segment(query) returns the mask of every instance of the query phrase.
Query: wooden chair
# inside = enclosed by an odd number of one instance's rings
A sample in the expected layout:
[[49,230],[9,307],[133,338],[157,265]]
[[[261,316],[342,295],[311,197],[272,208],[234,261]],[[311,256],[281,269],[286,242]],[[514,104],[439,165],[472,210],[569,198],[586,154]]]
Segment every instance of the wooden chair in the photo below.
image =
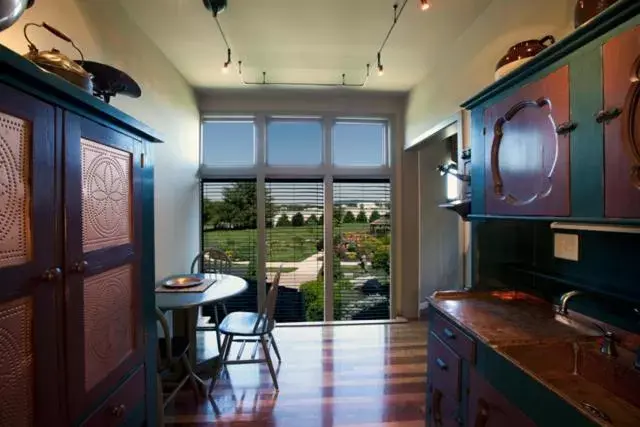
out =
[[[204,384],[195,374],[188,359],[187,354],[189,350],[189,343],[187,337],[171,337],[169,326],[164,314],[156,307],[156,317],[161,326],[164,336],[158,339],[158,372],[159,398],[162,402],[162,407],[165,408],[175,397],[188,381],[189,381],[195,395],[197,401],[205,389]],[[165,384],[174,387],[167,397],[162,397]]]
[[[231,261],[224,251],[214,248],[210,248],[203,251],[196,256],[192,262],[190,270],[192,274],[201,273],[213,273],[230,274],[232,265]],[[199,325],[197,329],[202,330],[215,330],[216,332],[218,351],[221,352],[221,338],[218,330],[219,320],[218,307],[222,307],[223,315],[226,316],[228,312],[224,302],[214,304],[210,305],[213,311],[213,315],[214,325],[208,324]]]
[[230,259],[224,251],[214,248],[209,248],[198,254],[194,259],[191,265],[191,274],[200,273],[216,273],[229,274],[231,271],[232,263]]
[[[278,271],[268,292],[265,304],[260,308],[258,313],[248,312],[232,312],[224,318],[219,327],[221,333],[225,335],[222,347],[220,373],[225,366],[239,364],[267,363],[275,389],[279,390],[276,374],[270,354],[270,346],[272,346],[280,364],[281,358],[277,345],[272,333],[275,326],[275,311],[281,271]],[[242,344],[234,361],[229,359],[232,343],[237,342]],[[243,352],[247,343],[254,343],[251,359],[242,359]],[[255,358],[258,351],[258,343],[263,347],[264,359]],[[214,376],[209,387],[209,395],[213,391],[216,379]]]

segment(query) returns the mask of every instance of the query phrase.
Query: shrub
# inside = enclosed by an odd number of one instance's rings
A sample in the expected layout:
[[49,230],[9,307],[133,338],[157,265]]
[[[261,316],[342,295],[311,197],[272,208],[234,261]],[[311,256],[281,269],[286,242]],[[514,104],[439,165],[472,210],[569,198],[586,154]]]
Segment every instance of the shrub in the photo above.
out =
[[[324,283],[322,279],[303,283],[300,287],[300,291],[302,296],[306,321],[324,321]],[[334,283],[333,299],[334,319],[340,319],[343,311],[343,296],[352,289],[350,281],[338,281]]]
[[295,227],[305,226],[304,225],[304,216],[299,212],[298,212],[292,216],[291,225]]
[[357,251],[357,247],[355,243],[349,243],[347,246],[347,252],[355,252]]
[[347,261],[356,261],[358,260],[358,256],[356,252],[350,251],[352,252],[347,252],[345,255]]
[[360,210],[357,217],[356,218],[356,222],[361,223],[367,223],[368,221],[368,219],[364,210]]
[[372,263],[372,268],[375,270],[379,270],[384,271],[388,276],[390,273],[390,257],[388,248],[383,247],[375,251],[373,256]]
[[389,318],[389,299],[382,295],[375,294],[367,296],[365,298],[349,303],[342,309],[341,320],[368,320],[385,319]]
[[346,224],[349,223],[354,223],[355,221],[355,217],[351,211],[347,211],[342,219],[342,222]]
[[315,214],[311,214],[306,221],[306,224],[311,226],[315,226],[319,224],[319,222],[317,217]]
[[291,224],[291,223],[287,215],[286,214],[282,214],[278,219],[276,225],[277,227],[286,226],[290,226]]
[[375,210],[371,213],[371,214],[369,218],[369,222],[371,223],[381,218],[379,211]]

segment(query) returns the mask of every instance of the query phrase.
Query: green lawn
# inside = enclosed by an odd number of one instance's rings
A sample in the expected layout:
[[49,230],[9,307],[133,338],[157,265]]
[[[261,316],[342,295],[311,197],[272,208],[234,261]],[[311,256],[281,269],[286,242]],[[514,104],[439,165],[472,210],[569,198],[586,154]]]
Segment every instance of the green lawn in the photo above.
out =
[[[275,227],[267,230],[267,261],[276,262],[297,262],[301,261],[317,252],[316,243],[323,238],[322,226],[311,226],[291,227]],[[257,230],[218,230],[204,232],[204,247],[216,247],[228,252],[234,261],[249,261],[256,253]],[[367,232],[369,228],[369,224],[353,223],[340,225],[340,232],[354,232],[358,231]]]

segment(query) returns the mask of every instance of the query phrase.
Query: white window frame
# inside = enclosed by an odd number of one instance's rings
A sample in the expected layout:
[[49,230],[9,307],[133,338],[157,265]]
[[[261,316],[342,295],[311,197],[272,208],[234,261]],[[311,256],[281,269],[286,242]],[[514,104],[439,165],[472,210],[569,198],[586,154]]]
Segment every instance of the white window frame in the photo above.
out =
[[[256,179],[258,226],[257,234],[258,248],[257,261],[258,303],[262,304],[266,298],[266,261],[267,249],[266,245],[265,194],[267,179],[322,179],[324,183],[324,242],[330,242],[333,238],[333,181],[343,179],[389,179],[391,191],[391,213],[392,229],[395,216],[393,189],[394,189],[394,164],[393,147],[395,143],[392,137],[395,117],[382,115],[366,116],[357,116],[340,114],[260,113],[255,115],[239,114],[201,114],[200,167],[198,173],[199,179]],[[323,129],[322,150],[322,163],[317,166],[291,166],[269,165],[266,158],[267,138],[267,124],[270,119],[291,121],[300,120],[321,120]],[[202,164],[203,154],[202,131],[205,121],[242,121],[253,120],[255,128],[254,154],[256,161],[252,167],[231,166],[211,166]],[[379,166],[334,166],[333,161],[333,125],[337,122],[351,122],[358,123],[370,122],[386,123],[384,164]],[[324,313],[325,321],[333,321],[333,278],[332,263],[325,263],[325,290]],[[393,287],[399,275],[393,267],[393,248],[397,247],[398,236],[392,233],[391,256],[391,291],[389,295],[390,320],[396,316]]]

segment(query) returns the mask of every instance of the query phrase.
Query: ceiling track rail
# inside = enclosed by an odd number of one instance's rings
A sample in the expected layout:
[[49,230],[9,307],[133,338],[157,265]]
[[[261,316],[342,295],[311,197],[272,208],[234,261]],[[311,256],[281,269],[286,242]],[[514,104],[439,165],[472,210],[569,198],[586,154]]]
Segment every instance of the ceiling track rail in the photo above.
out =
[[[367,63],[365,72],[361,81],[357,83],[346,83],[347,74],[343,72],[340,82],[331,83],[307,82],[294,82],[272,81],[268,80],[266,71],[262,71],[262,80],[254,81],[249,81],[244,78],[242,66],[243,62],[239,60],[236,64],[236,70],[242,85],[247,86],[273,86],[322,87],[345,88],[365,88],[368,82],[371,72],[371,62]],[[409,0],[404,0],[400,6],[397,2],[393,6],[393,21],[376,54],[377,68],[379,73],[382,74],[383,68],[381,61],[381,55]],[[231,62],[231,46],[216,13],[213,13],[213,17],[217,25],[218,30],[227,49],[227,62],[223,65],[226,70]]]

